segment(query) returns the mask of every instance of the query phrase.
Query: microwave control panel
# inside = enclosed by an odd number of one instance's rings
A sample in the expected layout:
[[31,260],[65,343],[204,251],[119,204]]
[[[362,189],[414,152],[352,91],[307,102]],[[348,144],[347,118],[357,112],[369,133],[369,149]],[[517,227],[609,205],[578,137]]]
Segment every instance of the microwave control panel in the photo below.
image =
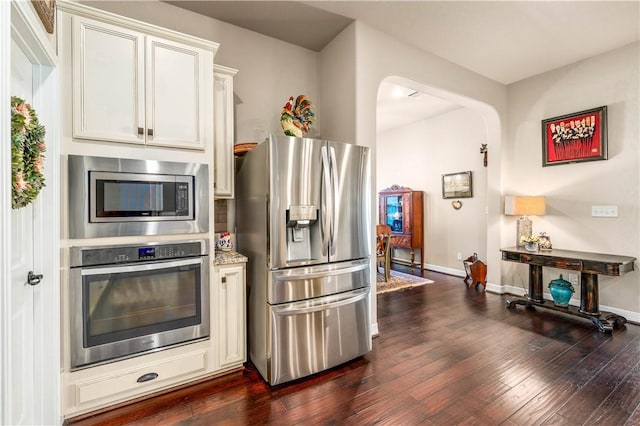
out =
[[189,184],[185,182],[176,182],[176,216],[185,216],[189,215],[189,200],[190,196],[189,191]]

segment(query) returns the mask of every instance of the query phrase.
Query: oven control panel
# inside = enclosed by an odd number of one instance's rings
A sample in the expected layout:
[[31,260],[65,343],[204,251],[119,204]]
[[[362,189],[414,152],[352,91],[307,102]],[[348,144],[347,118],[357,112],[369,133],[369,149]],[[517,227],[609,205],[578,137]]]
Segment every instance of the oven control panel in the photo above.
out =
[[151,243],[147,245],[131,245],[111,246],[89,247],[71,247],[71,267],[103,265],[154,261],[190,257],[203,256],[208,254],[208,241],[204,240],[197,240],[197,241],[163,243]]

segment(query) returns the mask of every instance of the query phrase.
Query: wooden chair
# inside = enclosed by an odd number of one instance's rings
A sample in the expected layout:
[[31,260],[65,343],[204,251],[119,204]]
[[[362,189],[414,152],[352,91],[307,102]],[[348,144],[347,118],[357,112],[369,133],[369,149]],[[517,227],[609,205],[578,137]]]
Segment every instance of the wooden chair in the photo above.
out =
[[384,282],[389,281],[390,275],[391,253],[391,245],[390,245],[392,234],[390,225],[377,225],[376,228],[377,244],[376,248],[377,264],[378,269],[381,265],[383,268]]

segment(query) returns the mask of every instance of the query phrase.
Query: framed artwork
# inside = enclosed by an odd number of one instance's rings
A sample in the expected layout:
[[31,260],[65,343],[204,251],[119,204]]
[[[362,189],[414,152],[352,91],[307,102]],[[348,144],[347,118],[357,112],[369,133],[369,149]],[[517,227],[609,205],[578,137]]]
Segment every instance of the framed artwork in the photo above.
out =
[[460,172],[442,175],[442,195],[444,199],[451,198],[469,198],[473,196],[472,191],[472,175],[471,171]]
[[32,3],[45,28],[48,33],[53,34],[54,30],[55,14],[55,0],[31,0]]
[[607,106],[542,120],[543,166],[547,166],[588,161],[607,160]]

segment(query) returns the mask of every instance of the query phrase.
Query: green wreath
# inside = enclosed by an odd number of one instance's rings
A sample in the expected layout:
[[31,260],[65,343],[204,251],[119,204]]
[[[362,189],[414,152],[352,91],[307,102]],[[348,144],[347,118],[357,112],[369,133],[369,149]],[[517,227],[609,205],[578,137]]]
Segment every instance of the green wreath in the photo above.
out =
[[44,170],[44,153],[46,149],[44,140],[45,130],[43,126],[39,124],[37,115],[28,103],[17,97],[11,97],[11,142],[12,146],[11,157],[12,179],[12,208],[16,209],[24,207],[33,202],[45,185]]

